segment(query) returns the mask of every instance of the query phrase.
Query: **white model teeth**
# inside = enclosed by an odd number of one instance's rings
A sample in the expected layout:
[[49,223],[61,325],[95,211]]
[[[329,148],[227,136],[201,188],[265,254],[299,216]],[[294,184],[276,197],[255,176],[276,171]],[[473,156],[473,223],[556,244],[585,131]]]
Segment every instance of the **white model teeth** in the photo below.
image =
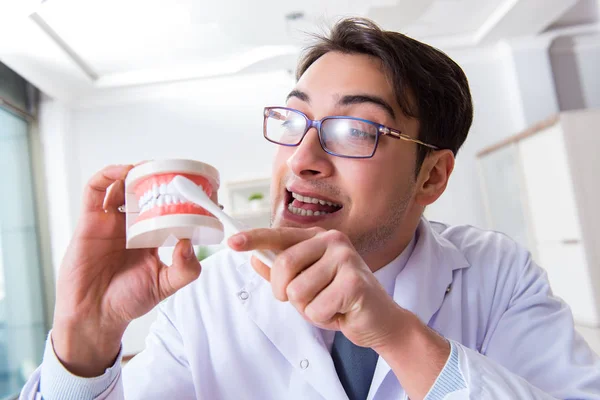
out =
[[293,192],[291,192],[293,198],[305,203],[309,203],[316,204],[318,203],[322,205],[327,205],[337,207],[342,207],[341,205],[320,199],[310,197],[301,195]]
[[307,216],[318,216],[323,215],[330,214],[329,212],[321,211],[313,211],[295,207],[290,203],[288,206],[288,210],[292,213],[296,215]]
[[[170,181],[169,185],[164,183],[159,185],[155,184],[141,196],[138,202],[138,207],[141,214],[155,207],[180,204],[184,203],[193,204],[186,201],[183,196],[179,194]],[[204,190],[201,184],[197,186]]]

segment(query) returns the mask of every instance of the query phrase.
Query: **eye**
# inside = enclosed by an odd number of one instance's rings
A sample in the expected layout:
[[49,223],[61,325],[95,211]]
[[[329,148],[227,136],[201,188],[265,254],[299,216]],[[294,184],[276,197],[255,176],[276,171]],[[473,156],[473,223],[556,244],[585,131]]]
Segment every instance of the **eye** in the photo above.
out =
[[267,115],[270,119],[271,118],[278,120],[282,120],[285,119],[285,116],[278,112],[274,110],[269,110]]
[[360,129],[354,128],[350,128],[349,133],[352,137],[354,137],[358,139],[370,139],[370,140],[374,139],[374,135],[372,133],[366,132]]
[[289,118],[282,122],[281,126],[287,130],[292,131],[299,133],[303,132],[303,131],[305,127],[305,121],[301,119],[297,118]]

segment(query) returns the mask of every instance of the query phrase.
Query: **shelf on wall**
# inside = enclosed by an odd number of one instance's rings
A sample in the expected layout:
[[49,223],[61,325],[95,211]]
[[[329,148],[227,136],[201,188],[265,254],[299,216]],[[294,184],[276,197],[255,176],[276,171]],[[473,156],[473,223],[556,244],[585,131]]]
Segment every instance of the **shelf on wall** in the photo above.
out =
[[[244,224],[251,228],[268,227],[270,223],[270,210],[269,203],[271,178],[263,178],[261,179],[255,179],[226,183],[225,187],[227,191],[229,202],[228,210],[232,216]],[[259,209],[254,209],[248,200],[251,195],[259,192],[263,197]]]
[[270,193],[270,181],[269,177],[264,179],[258,179],[242,181],[232,182],[227,183],[225,186],[228,193],[229,203],[230,203],[228,209],[235,213],[243,213],[252,211],[251,205],[248,199],[252,195],[256,193],[262,194],[263,198],[261,208],[268,208]]

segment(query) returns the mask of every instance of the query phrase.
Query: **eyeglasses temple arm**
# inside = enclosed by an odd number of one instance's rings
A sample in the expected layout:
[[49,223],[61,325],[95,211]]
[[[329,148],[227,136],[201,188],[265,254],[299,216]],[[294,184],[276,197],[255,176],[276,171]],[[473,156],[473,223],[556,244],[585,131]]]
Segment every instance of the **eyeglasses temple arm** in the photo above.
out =
[[439,147],[432,145],[426,143],[395,130],[390,129],[386,127],[382,127],[379,132],[383,135],[387,135],[392,137],[396,139],[399,139],[413,142],[435,150],[439,150]]

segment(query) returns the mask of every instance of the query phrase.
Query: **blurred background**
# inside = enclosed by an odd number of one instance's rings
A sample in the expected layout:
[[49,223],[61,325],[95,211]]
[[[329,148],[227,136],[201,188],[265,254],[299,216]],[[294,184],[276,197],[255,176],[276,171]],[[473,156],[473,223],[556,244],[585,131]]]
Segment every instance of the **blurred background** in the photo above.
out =
[[[555,294],[572,306],[578,330],[600,352],[600,156],[600,0],[309,0],[301,1],[181,0],[4,0],[0,1],[0,359],[0,399],[13,397],[40,360],[52,317],[55,278],[78,215],[83,185],[95,171],[108,164],[163,158],[193,158],[216,166],[221,174],[220,199],[228,211],[252,226],[267,226],[270,160],[275,148],[262,138],[262,107],[282,104],[294,83],[295,62],[310,33],[323,32],[342,16],[368,16],[387,29],[401,32],[442,49],[461,65],[470,80],[476,116],[445,195],[426,211],[429,219],[503,231],[530,249],[535,260],[547,270]],[[145,336],[154,316],[152,312],[131,324],[123,341],[126,357],[143,350]],[[204,257],[218,248],[201,248],[198,257]],[[160,254],[168,261],[170,249],[163,249]]]

